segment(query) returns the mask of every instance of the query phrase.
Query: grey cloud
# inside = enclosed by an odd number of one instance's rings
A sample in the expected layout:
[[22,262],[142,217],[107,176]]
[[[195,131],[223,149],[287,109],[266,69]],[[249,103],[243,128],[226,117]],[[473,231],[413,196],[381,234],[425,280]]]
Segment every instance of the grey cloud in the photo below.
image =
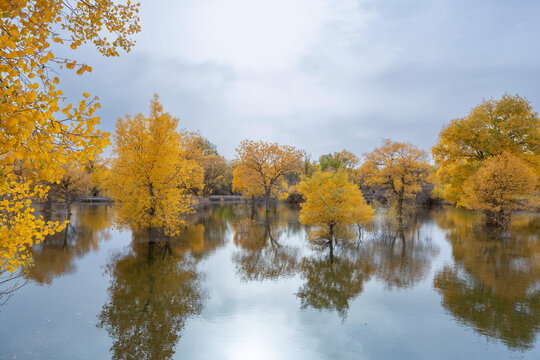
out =
[[[218,146],[218,150],[228,158],[233,158],[235,146],[244,138],[261,139],[300,146],[316,156],[346,148],[360,155],[378,145],[383,137],[410,141],[426,149],[433,145],[442,126],[454,118],[463,116],[484,98],[499,97],[505,92],[518,93],[527,97],[535,105],[540,104],[540,91],[536,83],[540,69],[540,51],[535,45],[540,34],[540,24],[536,19],[540,6],[537,1],[448,1],[404,0],[382,1],[314,0],[320,10],[309,10],[311,2],[303,0],[279,1],[272,3],[282,7],[274,15],[292,10],[295,15],[305,8],[305,15],[318,18],[301,23],[299,30],[289,18],[274,40],[283,40],[288,32],[300,31],[293,41],[282,46],[272,42],[271,29],[259,29],[270,48],[257,44],[256,51],[283,51],[256,67],[260,54],[251,57],[250,50],[230,36],[220,39],[220,31],[211,27],[234,23],[234,17],[219,24],[202,21],[209,10],[222,0],[208,0],[201,11],[197,2],[174,3],[172,15],[167,13],[169,2],[144,1],[142,11],[149,10],[152,15],[179,16],[178,23],[166,31],[159,18],[145,20],[139,48],[117,59],[103,59],[88,49],[81,54],[94,68],[93,74],[85,77],[65,76],[62,80],[68,94],[76,95],[89,90],[99,96],[103,106],[100,112],[103,129],[113,131],[117,117],[146,111],[153,93],[158,92],[167,111],[180,118],[182,127],[199,131]],[[191,11],[197,11],[198,24],[186,20]],[[256,19],[247,20],[239,7],[238,14],[246,24],[256,24]],[[235,0],[231,6],[241,6],[244,0]],[[320,9],[330,9],[325,20]],[[230,54],[227,44],[240,53]],[[251,36],[245,44],[254,44]],[[250,58],[242,62],[242,54]]]

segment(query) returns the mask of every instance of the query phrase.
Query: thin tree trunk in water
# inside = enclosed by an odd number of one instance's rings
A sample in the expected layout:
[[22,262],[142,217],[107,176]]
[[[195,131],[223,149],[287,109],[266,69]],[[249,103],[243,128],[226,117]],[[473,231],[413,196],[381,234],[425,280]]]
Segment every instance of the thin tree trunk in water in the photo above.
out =
[[397,211],[398,213],[398,219],[400,230],[403,226],[403,198],[401,194],[398,197]]
[[270,224],[269,225],[270,221],[270,215],[268,211],[266,211],[265,218],[265,224],[268,228]]
[[498,227],[503,228],[509,225],[510,221],[510,216],[503,211],[505,210],[499,210],[498,212],[486,210],[485,212],[486,220],[486,225],[489,226]]
[[155,236],[155,229],[151,228],[148,228],[148,246],[147,259],[148,263],[152,263],[154,259],[154,250],[156,241]]
[[402,256],[404,259],[406,252],[406,245],[404,232],[402,227],[400,227],[399,234],[400,239],[401,237],[402,245]]
[[334,256],[333,252],[334,234],[334,228],[335,224],[330,224],[329,227],[329,234],[330,256],[330,260],[333,264]]
[[362,242],[362,229],[361,225],[357,223],[356,226],[357,224],[358,234],[358,241],[361,242]]
[[155,242],[151,241],[150,243],[149,241],[148,247],[147,260],[149,264],[152,264],[154,260],[154,256]]
[[71,200],[69,197],[66,201],[65,205],[67,216],[67,220],[70,220],[72,214],[71,209]]
[[268,189],[265,193],[265,203],[266,211],[268,214],[269,210],[270,196],[270,192]]
[[156,243],[156,229],[154,228],[148,228],[148,237],[149,243]]
[[47,195],[47,200],[44,207],[43,211],[44,215],[44,220],[46,221],[50,221],[52,214],[52,199],[50,195]]
[[64,230],[64,236],[62,248],[67,248],[68,242],[68,233],[70,225],[69,223]]

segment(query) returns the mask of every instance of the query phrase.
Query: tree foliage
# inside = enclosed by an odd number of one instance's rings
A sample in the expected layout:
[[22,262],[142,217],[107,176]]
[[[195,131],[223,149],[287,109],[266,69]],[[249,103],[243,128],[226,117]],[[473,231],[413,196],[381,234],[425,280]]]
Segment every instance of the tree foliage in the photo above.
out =
[[332,154],[324,154],[319,157],[319,164],[322,171],[332,170],[336,171],[340,168],[353,169],[359,165],[360,161],[358,157],[352,153],[344,149],[340,153],[336,152]]
[[302,205],[299,218],[301,223],[327,227],[329,231],[329,239],[331,252],[333,249],[334,227],[339,224],[344,225],[356,224],[361,225],[366,224],[372,220],[374,210],[366,203],[360,190],[354,183],[350,182],[346,173],[343,169],[336,172],[318,172],[313,177],[304,179],[298,186],[298,190],[302,193],[306,200]]
[[[500,100],[483,101],[480,105],[473,108],[467,116],[450,122],[440,133],[437,143],[432,150],[434,159],[440,166],[438,173],[441,194],[448,201],[475,209],[480,208],[497,212],[500,204],[488,209],[486,203],[479,205],[478,200],[480,187],[489,185],[492,191],[498,186],[505,186],[495,191],[505,192],[505,198],[527,195],[520,191],[510,195],[510,189],[500,181],[487,183],[486,173],[494,174],[505,170],[498,161],[491,163],[477,176],[476,174],[489,159],[502,156],[500,160],[510,156],[517,158],[516,163],[519,168],[514,168],[521,173],[514,175],[522,181],[531,175],[526,167],[530,169],[538,179],[540,172],[540,118],[527,100],[517,95],[513,96],[505,94]],[[501,206],[511,205],[509,201]],[[473,181],[481,181],[474,186]],[[511,211],[510,207],[503,211]],[[513,190],[519,190],[516,186]]]
[[50,184],[49,197],[57,201],[65,203],[66,212],[68,219],[71,217],[71,204],[76,200],[82,196],[90,193],[92,188],[92,177],[86,170],[78,167],[74,164],[66,164],[64,167],[64,173],[58,182]]
[[120,227],[128,226],[134,230],[146,228],[162,228],[168,236],[178,234],[184,224],[181,215],[192,212],[192,201],[187,189],[193,186],[202,187],[202,174],[197,163],[189,154],[191,141],[188,133],[184,131],[177,131],[178,119],[163,111],[163,107],[160,103],[156,94],[151,102],[149,115],[138,114],[133,117],[127,115],[125,120],[119,119],[116,128],[114,152],[115,158],[112,163],[112,168],[107,193],[118,204],[117,223]]
[[95,128],[100,119],[94,114],[100,105],[96,98],[88,100],[89,94],[84,92],[78,104],[71,104],[58,86],[59,80],[56,74],[62,69],[74,70],[79,75],[92,70],[90,66],[72,59],[57,57],[52,51],[52,42],[57,48],[67,44],[73,50],[86,43],[93,43],[104,56],[118,56],[120,48],[128,52],[135,43],[130,36],[139,31],[138,4],[119,5],[110,0],[100,1],[9,0],[0,2],[0,120],[0,197],[2,204],[0,219],[0,257],[2,261],[0,272],[6,269],[14,270],[25,261],[27,248],[47,234],[62,229],[58,223],[46,222],[35,216],[30,201],[24,200],[33,197],[45,197],[45,188],[34,187],[37,182],[42,180],[53,182],[60,179],[64,172],[61,166],[72,161],[82,163],[99,153],[108,142],[107,134]]
[[267,209],[271,197],[280,195],[281,182],[284,176],[288,174],[300,172],[304,151],[295,148],[287,145],[280,145],[276,143],[269,143],[262,141],[257,141],[243,140],[237,150],[234,167],[233,190],[241,192],[249,196],[255,196],[264,195],[267,206]]
[[45,188],[41,186],[32,186],[27,183],[22,183],[11,181],[3,186],[3,195],[0,199],[0,272],[8,271],[11,273],[15,272],[19,266],[26,266],[31,265],[32,260],[29,254],[30,246],[43,240],[46,236],[62,230],[65,226],[59,222],[47,221],[34,215],[35,210],[32,206],[32,198],[41,198],[45,196]]
[[204,169],[204,182],[203,195],[209,195],[214,194],[231,186],[233,174],[230,164],[226,160],[226,159],[218,155],[211,154],[204,157],[202,165]]
[[385,139],[382,146],[365,155],[366,159],[360,170],[361,175],[368,185],[377,186],[385,190],[387,198],[395,204],[398,214],[398,218],[401,219],[403,211],[404,201],[415,197],[422,189],[422,184],[426,182],[429,174],[429,164],[426,152],[409,143],[394,142],[389,139]]
[[504,222],[508,220],[508,213],[518,208],[522,200],[526,199],[526,196],[534,192],[537,185],[537,178],[533,172],[524,161],[508,153],[504,153],[484,161],[478,171],[468,178],[464,185],[464,192],[465,196],[463,204],[470,209],[482,210],[488,213],[488,221],[494,222],[494,225],[504,225]]

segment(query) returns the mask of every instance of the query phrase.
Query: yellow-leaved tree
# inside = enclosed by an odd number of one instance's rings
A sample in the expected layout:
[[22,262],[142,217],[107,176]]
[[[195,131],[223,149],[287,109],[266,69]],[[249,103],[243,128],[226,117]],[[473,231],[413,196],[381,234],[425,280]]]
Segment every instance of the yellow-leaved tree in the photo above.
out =
[[360,170],[360,175],[365,181],[367,185],[380,187],[386,192],[386,196],[395,206],[400,224],[403,218],[403,212],[404,202],[408,199],[414,198],[418,193],[422,191],[422,184],[426,182],[429,174],[429,166],[427,153],[410,143],[394,142],[389,139],[385,139],[382,146],[365,155],[365,161]]
[[89,93],[83,93],[78,104],[72,105],[60,89],[57,75],[64,68],[75,71],[79,75],[91,71],[91,67],[75,60],[56,56],[52,51],[52,43],[57,49],[63,45],[75,49],[86,43],[93,43],[104,56],[118,56],[120,48],[128,52],[135,43],[130,37],[140,30],[137,4],[117,4],[111,0],[100,1],[18,0],[2,0],[0,4],[0,224],[0,273],[6,270],[13,271],[27,262],[27,251],[30,246],[47,235],[63,229],[59,223],[44,221],[35,215],[30,199],[45,197],[46,188],[35,185],[42,182],[55,182],[64,174],[63,165],[69,162],[84,163],[100,152],[108,142],[107,134],[95,129],[100,119],[94,115],[99,105],[97,98],[89,99]]
[[480,168],[477,172],[467,179],[464,185],[464,199],[463,204],[470,209],[481,210],[487,214],[487,220],[489,224],[499,226],[506,225],[509,219],[509,213],[519,207],[520,203],[527,200],[527,196],[535,191],[538,184],[538,179],[533,172],[524,161],[513,155],[508,153],[502,154],[485,160]]
[[233,181],[233,190],[241,192],[249,196],[264,196],[267,211],[272,197],[278,197],[283,193],[282,188],[282,181],[285,175],[300,173],[302,166],[302,160],[304,156],[304,151],[295,148],[291,146],[259,141],[244,140],[236,150],[237,154],[234,162]]
[[[437,143],[432,150],[433,158],[440,167],[438,174],[439,186],[438,190],[447,201],[471,208],[486,210],[487,222],[497,224],[502,205],[502,214],[507,217],[514,208],[507,200],[487,210],[487,202],[480,206],[477,202],[480,186],[488,186],[493,191],[505,193],[506,198],[531,198],[538,192],[537,188],[530,190],[526,195],[520,188],[497,181],[488,184],[485,175],[476,175],[488,160],[506,154],[498,161],[487,164],[488,170],[483,170],[486,175],[488,171],[494,175],[499,173],[508,180],[508,171],[500,166],[502,161],[510,156],[517,158],[515,165],[520,174],[516,174],[512,181],[527,181],[529,172],[526,168],[532,171],[537,180],[540,175],[540,119],[528,100],[517,95],[513,96],[506,94],[499,100],[484,101],[472,109],[467,116],[450,122],[440,133]],[[480,181],[474,186],[473,181]],[[509,191],[515,191],[512,195]]]
[[202,188],[203,172],[195,170],[200,166],[190,157],[186,157],[189,152],[184,147],[191,143],[185,137],[190,137],[190,133],[177,130],[179,120],[164,112],[156,94],[151,102],[149,115],[138,114],[133,117],[127,115],[125,119],[119,119],[116,126],[115,141],[113,152],[115,157],[112,161],[110,175],[106,192],[117,204],[116,223],[119,228],[127,226],[134,231],[145,229],[160,229],[167,235],[178,235],[184,225],[182,215],[192,212],[192,198],[188,191],[188,187],[194,186]]
[[360,226],[369,223],[372,219],[374,210],[366,203],[358,186],[350,181],[345,169],[341,169],[336,172],[317,172],[312,177],[306,178],[298,184],[298,189],[307,201],[301,204],[301,209],[299,218],[301,223],[323,227],[327,227],[328,241],[331,257],[333,257],[333,251],[335,228],[338,224],[345,225],[356,224]]

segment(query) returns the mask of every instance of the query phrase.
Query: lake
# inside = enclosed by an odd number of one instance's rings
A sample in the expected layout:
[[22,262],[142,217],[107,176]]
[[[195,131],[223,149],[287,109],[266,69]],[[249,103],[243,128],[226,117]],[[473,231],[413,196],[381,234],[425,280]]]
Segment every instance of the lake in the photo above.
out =
[[540,359],[540,214],[516,213],[510,229],[501,234],[494,234],[482,227],[480,214],[451,207],[422,212],[408,219],[407,226],[400,231],[386,210],[378,209],[374,223],[361,230],[351,227],[338,229],[339,240],[331,259],[328,247],[315,240],[315,231],[298,223],[298,208],[281,204],[266,216],[264,210],[247,204],[217,205],[188,219],[189,226],[180,238],[149,244],[147,232],[118,231],[113,226],[114,208],[110,205],[74,205],[71,227],[32,249],[35,266],[28,270],[26,283],[0,307],[0,359],[390,359]]

